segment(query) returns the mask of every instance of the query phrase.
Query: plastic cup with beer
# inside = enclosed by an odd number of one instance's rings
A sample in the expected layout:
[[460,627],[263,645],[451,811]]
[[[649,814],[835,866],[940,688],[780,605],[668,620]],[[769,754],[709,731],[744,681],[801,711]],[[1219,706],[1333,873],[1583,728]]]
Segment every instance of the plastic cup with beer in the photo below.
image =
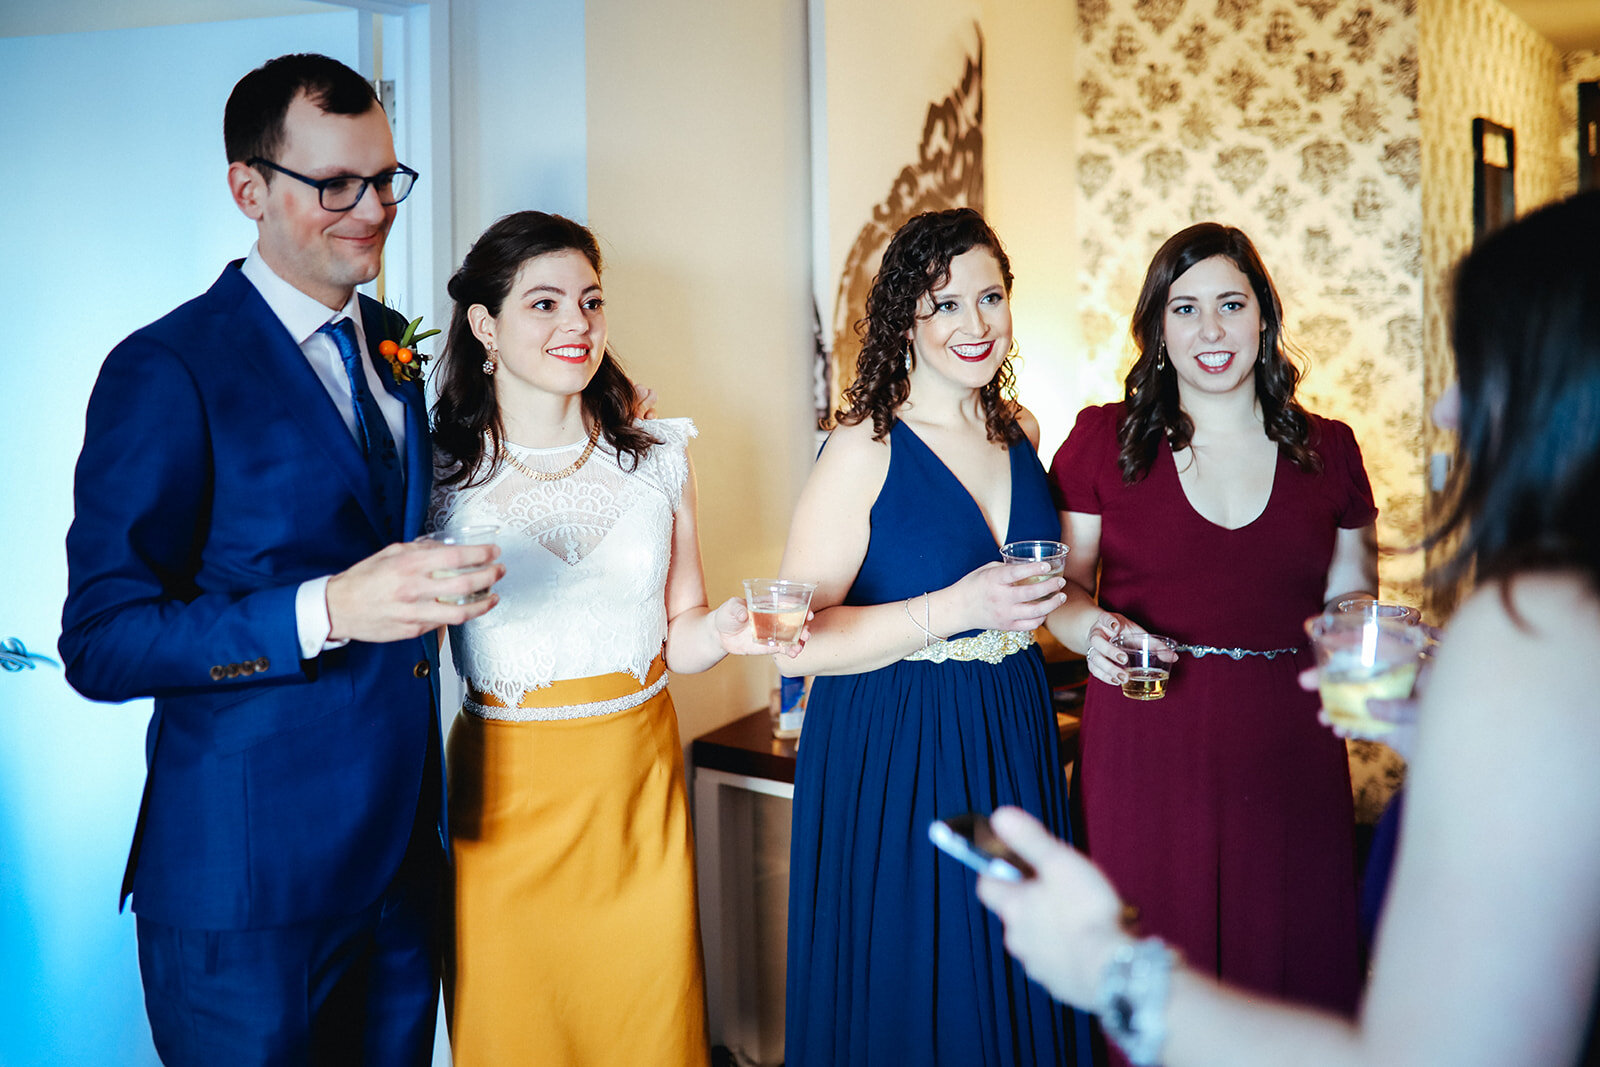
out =
[[747,606],[756,642],[772,648],[774,652],[787,652],[796,648],[807,618],[811,599],[817,583],[778,579],[745,579],[744,583]]
[[1432,636],[1418,624],[1365,611],[1336,611],[1309,618],[1304,625],[1315,651],[1322,703],[1328,722],[1360,736],[1377,736],[1390,732],[1395,725],[1372,717],[1367,708],[1368,699],[1403,700],[1411,695],[1422,659],[1432,643]]
[[1380,618],[1387,618],[1408,624],[1420,623],[1420,611],[1408,605],[1365,597],[1355,597],[1340,600],[1336,604],[1334,610],[1339,613],[1361,613]]
[[1051,540],[1024,540],[1005,544],[1001,550],[1002,560],[1007,564],[1030,563],[1047,563],[1050,569],[1041,574],[1031,575],[1017,584],[1023,585],[1041,583],[1064,574],[1065,562],[1069,549],[1064,543]]
[[1123,631],[1113,639],[1113,646],[1127,658],[1124,667],[1128,677],[1121,685],[1123,695],[1130,699],[1147,701],[1163,699],[1171,670],[1177,659],[1176,642],[1171,638],[1149,633]]

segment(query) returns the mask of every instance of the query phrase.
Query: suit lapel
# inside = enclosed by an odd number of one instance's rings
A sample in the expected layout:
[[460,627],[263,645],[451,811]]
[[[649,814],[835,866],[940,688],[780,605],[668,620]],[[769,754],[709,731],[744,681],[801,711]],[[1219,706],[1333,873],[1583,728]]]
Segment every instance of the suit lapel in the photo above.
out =
[[285,327],[251,283],[239,272],[237,263],[229,266],[212,290],[234,307],[237,352],[249,354],[242,360],[263,378],[261,394],[283,404],[309,437],[318,444],[328,464],[338,471],[381,540],[384,526],[364,457],[324,386]]
[[[420,382],[397,383],[387,361],[375,353],[378,342],[403,328],[398,315],[363,295],[359,302],[362,310],[363,328],[369,351],[374,353],[375,365],[386,390],[404,403],[406,423],[405,469],[406,491],[402,539],[409,540],[421,534],[430,500],[432,468],[431,440],[424,393]],[[387,328],[390,322],[396,327],[393,331]]]

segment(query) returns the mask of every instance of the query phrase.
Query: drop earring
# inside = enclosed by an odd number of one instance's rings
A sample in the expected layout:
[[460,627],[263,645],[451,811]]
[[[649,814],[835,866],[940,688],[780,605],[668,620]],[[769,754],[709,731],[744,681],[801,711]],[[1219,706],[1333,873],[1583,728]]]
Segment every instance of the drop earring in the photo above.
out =
[[498,355],[498,350],[491,344],[487,349],[487,354],[481,366],[482,372],[486,375],[493,375],[497,368],[496,359]]
[[908,340],[905,347],[903,361],[904,369],[908,375],[911,371],[913,366],[912,346],[910,341]]
[[1155,362],[1155,369],[1158,373],[1164,370],[1166,358],[1166,350],[1164,341],[1159,343],[1157,358]]

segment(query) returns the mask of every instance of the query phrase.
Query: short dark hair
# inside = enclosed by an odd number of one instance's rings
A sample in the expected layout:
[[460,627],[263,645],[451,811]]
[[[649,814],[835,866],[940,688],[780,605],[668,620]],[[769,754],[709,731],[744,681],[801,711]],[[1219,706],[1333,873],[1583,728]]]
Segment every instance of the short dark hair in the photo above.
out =
[[[885,438],[910,392],[906,334],[915,327],[921,299],[948,282],[952,260],[978,247],[990,251],[998,261],[1006,294],[1011,294],[1013,275],[1008,257],[997,235],[977,210],[964,207],[918,214],[902,225],[889,242],[866,300],[866,315],[854,326],[862,342],[855,381],[843,391],[845,408],[834,413],[837,421],[848,426],[872,419],[875,439]],[[1012,359],[1008,353],[991,381],[979,390],[989,440],[1011,445],[1024,436],[1016,421],[1017,407]]]
[[1248,278],[1259,306],[1263,332],[1261,348],[1253,374],[1268,437],[1279,445],[1297,467],[1312,474],[1321,469],[1320,459],[1312,446],[1310,421],[1294,396],[1301,374],[1284,340],[1282,304],[1265,265],[1249,237],[1238,228],[1207,221],[1179,231],[1166,240],[1152,259],[1132,316],[1131,333],[1139,355],[1124,382],[1125,407],[1119,430],[1119,467],[1126,483],[1137,481],[1147,473],[1164,439],[1176,451],[1188,447],[1193,435],[1193,421],[1181,410],[1175,372],[1170,360],[1161,358],[1166,308],[1172,284],[1194,266],[1217,255],[1227,258]]
[[[244,162],[256,157],[273,161],[282,149],[285,136],[285,118],[292,101],[302,94],[325,113],[359,117],[380,104],[372,85],[357,72],[337,60],[318,54],[289,54],[271,60],[242,77],[232,91],[225,107],[224,138],[228,162]],[[263,174],[270,182],[272,173]]]
[[1461,263],[1455,274],[1452,337],[1460,388],[1460,427],[1446,519],[1429,540],[1433,545],[1461,532],[1458,551],[1435,580],[1464,583],[1476,565],[1478,580],[1510,577],[1523,570],[1571,567],[1582,571],[1595,591],[1600,591],[1600,258],[1600,191],[1590,191],[1538,210],[1485,238]]
[[[583,254],[599,278],[603,270],[600,248],[591,230],[564,216],[526,209],[498,219],[474,243],[446,288],[455,305],[437,377],[439,396],[433,408],[433,442],[453,466],[439,481],[444,485],[485,483],[499,467],[503,426],[493,380],[480,369],[488,353],[471,329],[468,310],[478,304],[498,318],[522,265],[537,257],[571,250]],[[593,378],[582,392],[582,409],[599,427],[608,444],[633,467],[660,441],[632,423],[637,409],[636,389],[608,344]]]

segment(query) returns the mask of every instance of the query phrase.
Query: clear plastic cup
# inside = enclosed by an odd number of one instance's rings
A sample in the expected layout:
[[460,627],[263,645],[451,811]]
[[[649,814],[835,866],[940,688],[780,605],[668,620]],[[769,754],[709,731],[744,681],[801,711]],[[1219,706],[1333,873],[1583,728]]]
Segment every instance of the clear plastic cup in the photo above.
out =
[[751,620],[755,641],[769,646],[776,652],[790,651],[798,646],[800,634],[805,624],[816,583],[777,579],[745,579],[744,583],[747,607]]

